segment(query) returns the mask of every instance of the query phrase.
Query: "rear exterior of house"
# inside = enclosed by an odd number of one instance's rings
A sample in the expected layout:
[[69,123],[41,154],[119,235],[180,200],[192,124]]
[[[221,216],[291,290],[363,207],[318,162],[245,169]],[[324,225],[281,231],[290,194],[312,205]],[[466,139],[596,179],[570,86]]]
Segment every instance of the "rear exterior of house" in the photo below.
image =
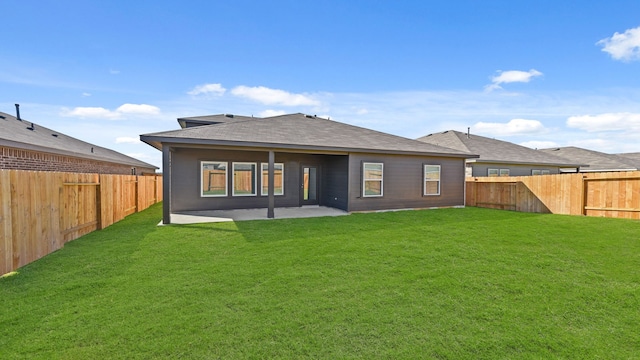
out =
[[[318,205],[338,208],[349,212],[417,208],[464,206],[465,159],[473,155],[379,132],[302,114],[293,114],[261,119],[256,118],[192,127],[184,125],[183,130],[141,135],[142,140],[163,151],[163,166],[165,197],[164,223],[171,221],[166,214],[192,211],[305,206]],[[270,189],[270,176],[274,182]]]

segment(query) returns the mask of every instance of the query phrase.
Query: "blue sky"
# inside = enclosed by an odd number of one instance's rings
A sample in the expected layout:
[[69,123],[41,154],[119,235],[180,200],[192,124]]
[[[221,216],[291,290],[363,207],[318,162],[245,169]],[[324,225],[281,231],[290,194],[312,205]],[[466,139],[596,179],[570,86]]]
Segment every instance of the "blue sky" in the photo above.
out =
[[262,116],[301,112],[411,138],[451,129],[479,134],[533,147],[578,146],[606,152],[640,152],[640,1],[277,1],[92,1],[4,0],[0,5],[3,14],[0,65],[0,112],[15,113],[14,103],[21,103],[21,117],[67,134],[160,165],[161,153],[138,140],[139,134],[177,129],[176,117],[226,113]]

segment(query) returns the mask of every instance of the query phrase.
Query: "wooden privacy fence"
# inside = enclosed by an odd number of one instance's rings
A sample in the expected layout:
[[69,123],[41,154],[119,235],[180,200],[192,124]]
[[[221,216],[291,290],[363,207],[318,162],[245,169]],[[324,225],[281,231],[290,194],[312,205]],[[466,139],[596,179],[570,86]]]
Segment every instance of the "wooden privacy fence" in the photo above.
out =
[[12,170],[0,170],[0,275],[10,272],[63,247],[65,243],[93,231],[104,228],[135,212],[143,210],[162,199],[162,176],[141,176],[67,173]]
[[466,205],[526,212],[609,217],[640,219],[640,171],[628,172],[583,173],[552,175],[512,177],[480,177],[468,179],[466,185]]

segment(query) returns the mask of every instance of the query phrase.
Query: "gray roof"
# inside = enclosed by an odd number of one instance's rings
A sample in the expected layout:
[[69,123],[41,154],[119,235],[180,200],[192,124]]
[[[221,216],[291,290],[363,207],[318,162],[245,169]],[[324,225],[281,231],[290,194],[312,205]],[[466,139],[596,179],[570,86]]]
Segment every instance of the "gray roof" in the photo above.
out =
[[554,166],[563,167],[576,167],[581,164],[537,150],[509,142],[489,138],[477,135],[464,133],[458,131],[450,130],[441,133],[429,134],[416,140],[432,144],[451,148],[462,151],[479,154],[480,158],[470,161],[490,163],[501,163]]
[[30,150],[87,159],[91,160],[122,164],[129,166],[158,169],[154,165],[141,161],[118,152],[82,141],[24,119],[19,120],[15,117],[6,113],[0,112],[0,145],[10,147]]
[[636,152],[632,153],[623,153],[615,154],[629,160],[630,160],[632,164],[633,164],[638,168],[640,169],[640,152]]
[[324,152],[359,152],[407,154],[472,158],[477,156],[467,152],[433,145],[406,138],[300,113],[263,118],[244,118],[239,121],[232,121],[177,130],[141,135],[141,140],[159,149],[163,148],[162,143],[189,145],[230,146],[239,147],[268,148],[284,150]]
[[542,149],[541,151],[588,165],[588,168],[581,168],[580,171],[628,171],[637,170],[638,166],[634,161],[622,156],[604,153],[577,147],[565,147]]

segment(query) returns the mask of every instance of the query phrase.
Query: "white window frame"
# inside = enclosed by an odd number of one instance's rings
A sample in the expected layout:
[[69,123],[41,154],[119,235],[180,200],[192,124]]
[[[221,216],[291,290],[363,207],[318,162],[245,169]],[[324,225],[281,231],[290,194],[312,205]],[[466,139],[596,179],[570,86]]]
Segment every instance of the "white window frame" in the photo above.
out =
[[[224,197],[228,196],[228,162],[224,161],[200,161],[200,193],[201,197]],[[224,164],[225,168],[224,194],[204,194],[204,166],[209,164]]]
[[[510,176],[510,169],[500,169],[499,172],[499,176],[501,177],[506,176]],[[505,174],[502,173],[504,172]]]
[[548,175],[550,174],[550,170],[546,169],[533,169],[532,171],[532,175],[538,176],[541,175]]
[[550,175],[550,170],[548,170],[544,169],[546,170],[541,170],[541,175]]
[[[499,177],[500,170],[496,168],[488,168],[487,175],[489,177]],[[496,173],[492,175],[492,172],[494,172]]]
[[[257,190],[258,184],[257,179],[258,171],[258,167],[256,162],[232,162],[232,195],[237,197],[250,196],[257,196]],[[235,171],[236,165],[253,165],[255,170],[253,175],[253,193],[245,194],[236,194],[235,177]]]
[[[425,164],[423,166],[423,195],[426,196],[439,196],[441,193],[441,165]],[[433,167],[431,168],[437,167],[438,171],[438,179],[436,180],[431,179],[427,178],[427,167]],[[437,182],[437,193],[427,193],[427,182]]]
[[[268,163],[261,163],[261,182],[260,186],[261,190],[261,196],[267,196],[268,194],[268,188],[265,192],[263,180],[263,174],[266,170],[268,177]],[[282,187],[281,185],[282,190],[280,193],[276,192],[275,182],[274,184],[274,195],[276,196],[280,196],[284,195],[284,182],[285,184],[284,177],[284,163],[274,163],[274,171],[276,166],[280,166],[282,169]]]
[[[384,193],[384,163],[378,162],[363,162],[362,169],[362,197],[382,197]],[[368,179],[365,177],[367,165],[371,165],[380,166],[381,175],[380,179]],[[371,181],[380,182],[380,194],[368,195],[366,193],[366,183]]]

